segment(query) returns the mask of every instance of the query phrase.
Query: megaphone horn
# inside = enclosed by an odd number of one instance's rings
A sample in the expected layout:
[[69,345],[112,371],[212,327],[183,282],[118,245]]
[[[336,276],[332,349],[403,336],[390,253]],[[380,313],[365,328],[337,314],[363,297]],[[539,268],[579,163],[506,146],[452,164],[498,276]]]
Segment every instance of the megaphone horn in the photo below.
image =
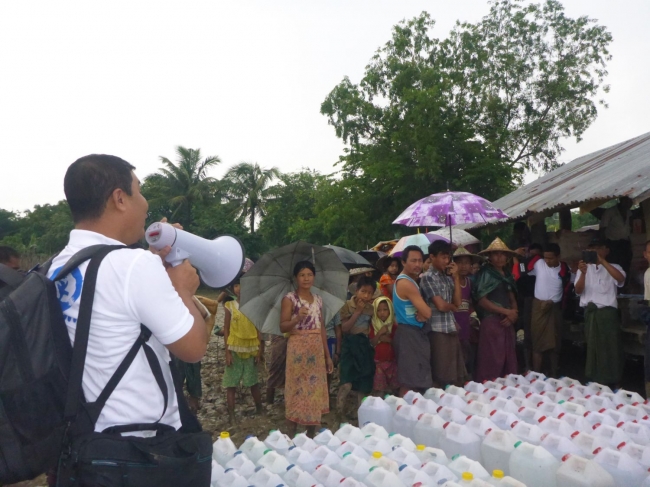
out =
[[179,265],[184,259],[189,259],[190,263],[198,269],[201,280],[209,287],[218,288],[224,288],[233,282],[242,270],[244,263],[245,253],[243,245],[236,237],[228,235],[220,236],[213,240],[208,240],[185,231],[178,229],[167,223],[157,222],[150,225],[145,233],[146,242],[157,251],[169,245],[172,250],[165,260],[173,266]]

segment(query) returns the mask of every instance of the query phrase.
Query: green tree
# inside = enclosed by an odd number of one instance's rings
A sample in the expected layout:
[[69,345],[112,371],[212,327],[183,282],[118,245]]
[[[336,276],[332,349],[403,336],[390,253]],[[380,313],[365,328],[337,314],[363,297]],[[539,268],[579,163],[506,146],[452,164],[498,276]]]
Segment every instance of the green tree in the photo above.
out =
[[146,177],[143,186],[143,193],[149,202],[152,213],[161,214],[167,216],[169,220],[181,223],[185,227],[190,228],[193,222],[193,210],[197,204],[217,194],[217,181],[207,175],[209,170],[221,162],[218,156],[209,156],[202,159],[200,149],[194,149],[178,146],[176,149],[178,162],[174,163],[164,156],[159,157],[164,166],[157,173]]
[[[430,35],[434,22],[427,13],[394,27],[392,38],[372,58],[361,81],[356,85],[346,78],[333,89],[322,104],[321,111],[346,145],[340,159],[342,179],[331,188],[332,204],[322,203],[319,217],[325,232],[342,231],[348,245],[361,246],[365,243],[351,228],[364,226],[367,219],[375,223],[363,239],[384,238],[394,233],[390,225],[393,219],[412,202],[427,195],[447,189],[469,191],[494,201],[519,185],[526,169],[546,169],[555,164],[561,151],[560,138],[568,136],[580,137],[597,115],[595,96],[608,89],[603,83],[611,34],[588,18],[571,19],[564,15],[561,4],[553,0],[529,6],[518,0],[497,0],[492,2],[489,14],[476,24],[458,23],[447,39],[440,40]],[[357,210],[345,216],[350,204]]]
[[18,223],[18,216],[14,212],[2,209],[0,209],[0,239],[1,239],[14,233],[17,227]]
[[271,184],[274,180],[280,177],[280,171],[275,167],[268,169],[261,168],[258,163],[242,162],[230,168],[224,177],[224,191],[226,198],[235,204],[237,216],[248,219],[251,233],[255,234],[255,223],[257,217],[261,218],[265,215],[268,202],[273,198],[274,190]]

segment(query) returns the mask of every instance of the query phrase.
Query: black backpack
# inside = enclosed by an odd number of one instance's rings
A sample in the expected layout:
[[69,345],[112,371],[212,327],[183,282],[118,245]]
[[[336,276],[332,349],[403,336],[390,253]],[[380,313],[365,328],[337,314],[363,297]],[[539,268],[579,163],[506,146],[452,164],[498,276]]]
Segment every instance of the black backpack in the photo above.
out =
[[92,246],[74,255],[53,281],[46,277],[52,260],[24,276],[10,268],[0,264],[0,383],[0,482],[11,483],[34,478],[57,464],[67,424],[64,417],[64,412],[72,354],[72,349],[60,304],[57,298],[56,281],[65,277],[74,269],[100,251],[105,246]]
[[[73,256],[52,281],[46,277],[51,261],[24,277],[0,267],[0,281],[4,281],[5,287],[0,290],[6,296],[0,300],[0,482],[12,483],[33,478],[49,470],[57,469],[57,485],[102,486],[122,485],[126,478],[130,485],[164,485],[201,487],[209,485],[212,447],[210,435],[202,431],[199,423],[190,413],[180,387],[175,386],[182,426],[179,432],[164,424],[130,425],[114,427],[100,433],[94,433],[94,426],[104,405],[142,347],[167,407],[168,391],[158,359],[147,342],[152,333],[141,325],[141,333],[95,402],[86,403],[81,388],[97,275],[101,261],[109,253],[124,246],[95,245],[82,250]],[[82,295],[73,348],[70,344],[68,332],[54,285],[87,260],[91,260],[84,278]],[[121,433],[153,429],[158,435],[149,438],[123,437]],[[7,286],[13,289],[7,296]]]

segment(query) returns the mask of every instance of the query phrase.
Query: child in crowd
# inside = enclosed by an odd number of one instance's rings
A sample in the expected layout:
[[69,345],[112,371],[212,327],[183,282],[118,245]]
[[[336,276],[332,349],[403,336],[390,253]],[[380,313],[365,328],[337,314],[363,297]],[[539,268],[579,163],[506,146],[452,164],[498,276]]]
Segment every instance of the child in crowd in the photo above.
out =
[[[337,366],[339,357],[338,356],[337,351],[340,347],[336,344],[340,342],[341,338],[337,332],[340,328],[339,326],[341,322],[340,312],[337,312],[331,320],[327,324],[325,328],[327,340],[327,346],[335,368]],[[333,372],[327,375],[328,391],[329,392],[333,375]]]
[[374,310],[372,304],[374,294],[376,290],[376,283],[374,279],[363,276],[357,281],[357,288],[355,294],[340,310],[342,339],[339,352],[340,360],[340,383],[337,401],[337,414],[339,420],[343,420],[345,403],[350,391],[356,391],[359,401],[364,394],[369,394],[372,390],[375,372],[374,351],[370,343],[369,336]]
[[380,289],[383,295],[392,301],[394,284],[397,277],[402,272],[402,266],[399,258],[388,257],[385,261],[385,271],[380,280]]
[[474,263],[480,261],[479,257],[469,252],[460,245],[453,255],[453,261],[457,264],[461,291],[461,303],[454,315],[459,330],[459,337],[467,371],[470,376],[473,376],[476,353],[477,339],[473,345],[471,340],[472,330],[472,314],[474,313],[471,295],[471,281],[469,277]]
[[245,387],[250,387],[257,414],[262,413],[262,405],[258,374],[258,365],[264,354],[264,343],[259,332],[250,320],[239,310],[240,288],[239,279],[231,286],[237,299],[225,303],[224,332],[226,363],[222,383],[227,392],[227,404],[230,421],[234,424],[235,420],[235,400],[236,388],[240,383]]
[[373,384],[373,390],[376,392],[387,392],[395,395],[399,389],[399,385],[397,381],[397,366],[394,352],[392,344],[397,326],[395,322],[392,300],[384,296],[376,299],[373,304],[374,313],[372,319],[369,336],[371,344],[375,349],[374,362],[375,360],[375,372]]

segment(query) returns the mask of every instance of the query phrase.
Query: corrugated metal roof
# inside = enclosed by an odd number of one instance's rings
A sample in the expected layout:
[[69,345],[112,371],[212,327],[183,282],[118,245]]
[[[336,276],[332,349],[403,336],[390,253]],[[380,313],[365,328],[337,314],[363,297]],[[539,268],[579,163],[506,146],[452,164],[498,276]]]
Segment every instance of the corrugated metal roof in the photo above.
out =
[[503,210],[509,217],[508,221],[536,213],[541,213],[556,209],[577,207],[588,201],[611,199],[622,196],[628,196],[638,203],[650,197],[650,132],[640,136],[581,157],[561,166],[533,182],[522,187],[494,202],[495,206]]

